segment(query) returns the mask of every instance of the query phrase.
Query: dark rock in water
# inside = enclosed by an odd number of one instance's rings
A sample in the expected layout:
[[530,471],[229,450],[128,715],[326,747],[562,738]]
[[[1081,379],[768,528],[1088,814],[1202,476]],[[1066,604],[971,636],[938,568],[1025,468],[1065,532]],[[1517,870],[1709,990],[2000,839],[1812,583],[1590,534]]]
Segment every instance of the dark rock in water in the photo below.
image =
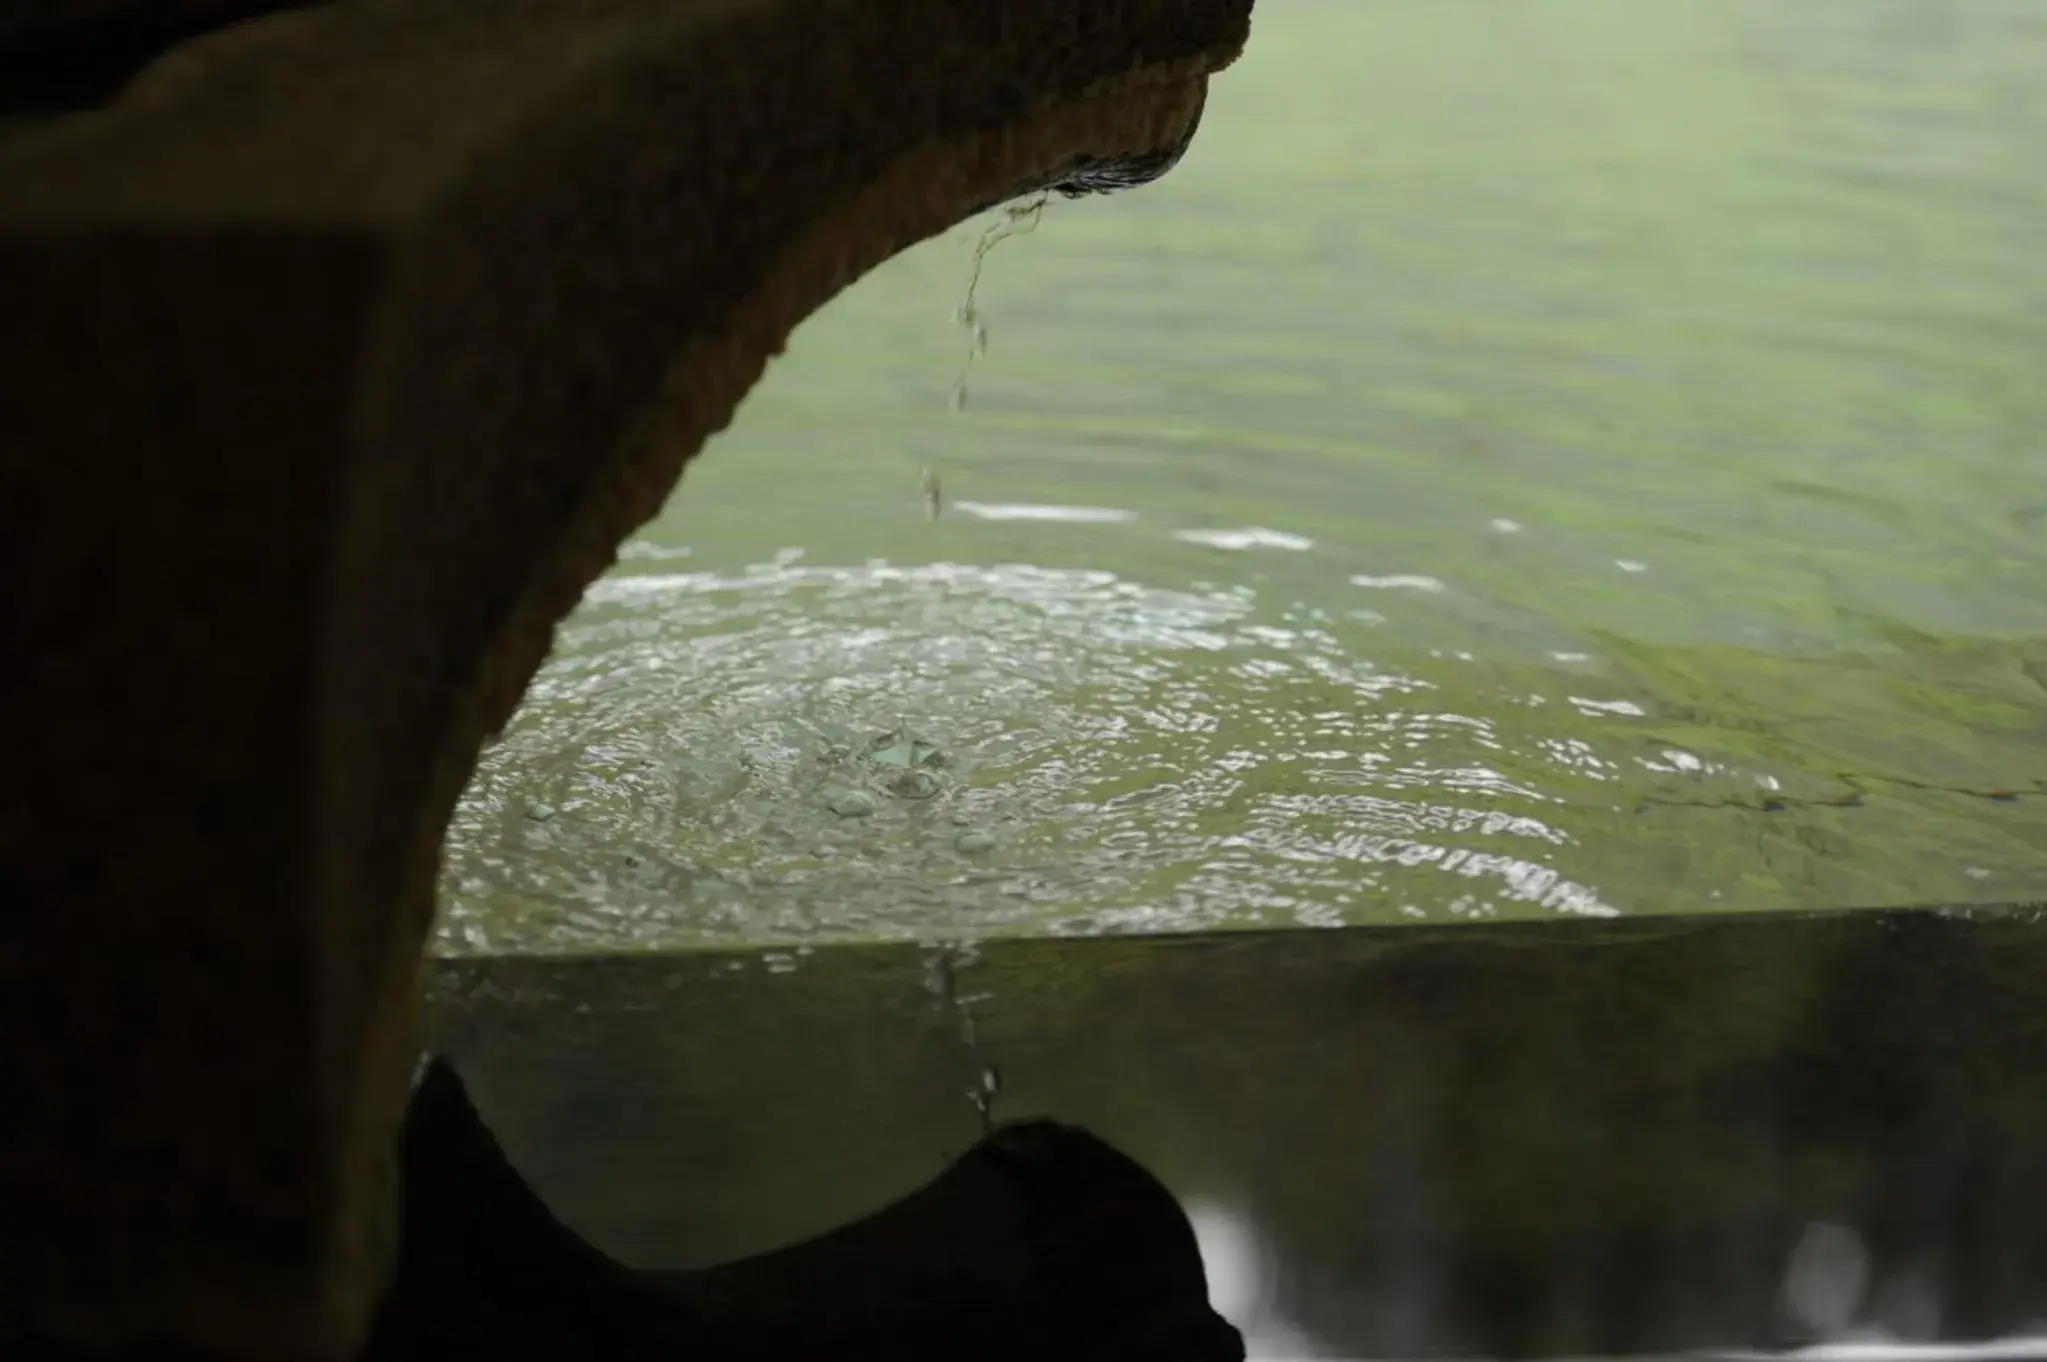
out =
[[926,800],[935,796],[941,788],[938,780],[927,771],[919,769],[903,771],[890,782],[890,790],[899,797],[911,800]]
[[466,1357],[574,1362],[619,1359],[890,1359],[894,1362],[1048,1362],[1052,1359],[1181,1362],[1236,1362],[1244,1356],[1241,1337],[1211,1309],[1193,1227],[1163,1184],[1130,1159],[1086,1132],[1042,1120],[999,1128],[924,1188],[862,1220],[804,1244],[694,1273],[637,1271],[616,1263],[560,1222],[508,1162],[451,1066],[431,1061],[415,1090],[404,1136],[401,1235],[395,1276],[363,1359],[368,1362]]

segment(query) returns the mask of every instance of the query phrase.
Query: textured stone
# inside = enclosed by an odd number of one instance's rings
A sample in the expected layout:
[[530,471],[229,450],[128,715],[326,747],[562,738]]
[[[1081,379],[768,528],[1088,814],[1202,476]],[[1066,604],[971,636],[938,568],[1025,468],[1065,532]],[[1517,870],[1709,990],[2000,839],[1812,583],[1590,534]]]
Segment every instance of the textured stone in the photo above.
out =
[[0,964],[0,1266],[19,1319],[81,1341],[183,1340],[224,1356],[341,1357],[360,1335],[389,1257],[390,1151],[416,1048],[411,1012],[442,830],[482,742],[506,720],[565,614],[808,313],[879,260],[978,209],[1038,186],[1100,188],[1160,172],[1193,134],[1209,74],[1246,36],[1246,0],[377,0],[274,14],[171,50],[107,106],[0,132],[0,573],[0,691],[11,777],[0,797],[0,899],[13,913]]

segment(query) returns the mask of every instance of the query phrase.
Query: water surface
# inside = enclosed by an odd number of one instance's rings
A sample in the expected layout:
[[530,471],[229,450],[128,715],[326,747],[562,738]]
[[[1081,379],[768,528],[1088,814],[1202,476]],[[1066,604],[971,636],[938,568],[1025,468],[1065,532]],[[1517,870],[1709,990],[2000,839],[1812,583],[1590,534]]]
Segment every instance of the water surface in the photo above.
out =
[[[1061,204],[990,255],[975,298],[989,347],[967,370],[965,410],[947,408],[970,344],[955,320],[980,222],[906,252],[817,315],[560,634],[556,653],[461,803],[445,860],[442,950],[512,952],[946,933],[1079,933],[2047,899],[2047,253],[2046,8],[2028,0],[1633,1],[1265,0],[1245,59],[1217,80],[1193,151],[1163,182],[1106,200]],[[916,741],[939,753],[906,798],[884,753]],[[937,474],[946,508],[927,522],[921,469]]]

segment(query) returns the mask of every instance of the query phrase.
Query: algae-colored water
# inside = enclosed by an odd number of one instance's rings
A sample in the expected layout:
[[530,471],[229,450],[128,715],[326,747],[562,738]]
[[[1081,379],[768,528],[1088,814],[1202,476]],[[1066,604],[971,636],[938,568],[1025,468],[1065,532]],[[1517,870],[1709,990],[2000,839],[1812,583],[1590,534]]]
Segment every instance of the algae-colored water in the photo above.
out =
[[[966,343],[955,319],[980,222],[904,254],[818,314],[581,609],[459,808],[445,862],[441,950],[507,952],[961,933],[1069,933],[2047,899],[2047,93],[2047,7],[2030,0],[1529,0],[1264,0],[1246,57],[1219,80],[1190,156],[1161,183],[1101,201],[1052,204],[1038,229],[991,253],[976,298],[990,332],[962,413],[947,409]],[[941,754],[922,784],[875,755],[921,740]],[[947,504],[929,521],[919,472],[931,468]]]

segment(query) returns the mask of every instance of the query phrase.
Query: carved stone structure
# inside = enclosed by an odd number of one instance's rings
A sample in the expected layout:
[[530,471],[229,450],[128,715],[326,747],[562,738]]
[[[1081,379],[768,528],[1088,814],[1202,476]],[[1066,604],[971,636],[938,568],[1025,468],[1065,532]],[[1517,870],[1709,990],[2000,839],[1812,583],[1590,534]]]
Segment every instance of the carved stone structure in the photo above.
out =
[[1037,187],[1097,188],[1161,172],[1193,136],[1209,76],[1245,41],[1251,0],[367,0],[277,11],[191,37],[259,7],[244,0],[14,0],[1,11],[0,170],[0,714],[8,779],[0,798],[0,1236],[0,1326],[92,1348],[184,1346],[213,1357],[347,1357],[361,1340],[389,1264],[394,1138],[417,1045],[413,1004],[443,828],[483,740],[506,720],[564,615],[733,409],[796,324],[869,267],[979,209]]

